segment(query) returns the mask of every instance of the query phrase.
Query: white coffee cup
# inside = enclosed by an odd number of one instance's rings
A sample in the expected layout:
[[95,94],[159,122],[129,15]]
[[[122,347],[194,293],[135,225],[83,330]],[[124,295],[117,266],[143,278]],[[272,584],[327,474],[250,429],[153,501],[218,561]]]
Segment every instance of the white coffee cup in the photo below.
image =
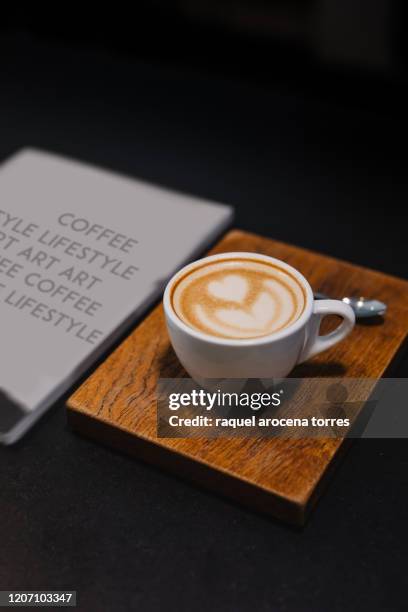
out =
[[[195,381],[205,386],[205,381],[209,379],[232,378],[244,379],[248,378],[277,379],[287,376],[296,364],[301,363],[336,344],[346,337],[355,324],[355,316],[351,307],[339,300],[314,300],[312,289],[301,273],[286,263],[277,259],[255,253],[232,252],[211,256],[194,262],[184,267],[173,276],[166,287],[163,300],[167,326],[173,348],[183,367]],[[230,259],[251,259],[264,262],[279,268],[288,273],[297,280],[304,291],[305,301],[303,312],[293,323],[282,329],[265,336],[241,339],[228,339],[204,333],[184,323],[177,315],[172,304],[172,291],[179,279],[205,263],[228,260]],[[338,315],[344,319],[335,330],[324,336],[319,335],[320,324],[323,317],[331,314]]]

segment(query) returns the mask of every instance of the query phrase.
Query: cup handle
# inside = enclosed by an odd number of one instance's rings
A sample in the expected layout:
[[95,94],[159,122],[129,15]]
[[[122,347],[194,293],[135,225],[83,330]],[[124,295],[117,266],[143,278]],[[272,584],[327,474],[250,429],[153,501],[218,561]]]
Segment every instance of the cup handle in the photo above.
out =
[[[348,335],[354,326],[355,322],[355,316],[354,312],[350,306],[339,300],[314,300],[312,316],[306,328],[306,340],[297,363],[301,363],[338,343]],[[331,332],[325,335],[319,335],[319,330],[322,318],[330,314],[340,315],[344,319],[339,326]]]

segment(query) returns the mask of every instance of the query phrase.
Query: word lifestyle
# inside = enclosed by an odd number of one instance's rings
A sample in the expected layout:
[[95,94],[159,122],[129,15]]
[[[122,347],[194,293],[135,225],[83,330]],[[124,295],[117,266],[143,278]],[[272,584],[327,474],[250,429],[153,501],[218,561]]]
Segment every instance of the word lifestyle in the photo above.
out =
[[[93,328],[82,320],[76,318],[47,304],[25,294],[17,294],[16,290],[11,290],[2,300],[5,305],[19,311],[22,311],[46,324],[50,325],[63,331],[77,338],[82,341],[92,345],[97,343],[104,334],[100,329]],[[5,285],[0,283],[0,292],[5,289]]]
[[[90,240],[97,241],[97,247],[77,241],[75,236],[70,236],[48,229],[43,229],[35,223],[27,222],[0,209],[0,250],[17,252],[16,257],[48,269],[61,262],[57,255],[70,257],[83,264],[88,264],[97,269],[126,280],[132,280],[140,268],[128,263],[118,255],[104,252],[101,248],[107,247],[112,250],[121,253],[129,254],[138,243],[138,241],[95,223],[91,223],[85,219],[77,218],[72,213],[65,213],[58,218],[58,222],[63,228]],[[34,245],[25,246],[28,238],[47,249],[39,250]]]
[[[26,283],[28,286],[35,287],[42,293],[46,293],[50,297],[60,301],[64,304],[68,304],[76,310],[83,312],[89,316],[95,316],[102,306],[102,303],[96,301],[87,296],[74,291],[63,285],[56,285],[51,281],[47,282],[47,285],[41,283],[37,285],[33,283],[29,282],[31,275],[26,276]],[[13,305],[17,307],[28,299],[26,295],[15,290],[11,290],[6,299],[5,298],[6,303]]]
[[98,249],[83,244],[63,235],[53,233],[47,230],[39,236],[38,241],[40,244],[52,249],[56,252],[72,257],[81,262],[87,264],[91,264],[101,270],[107,271],[113,275],[118,276],[127,280],[131,279],[138,270],[136,266],[126,264],[123,260],[110,256]]

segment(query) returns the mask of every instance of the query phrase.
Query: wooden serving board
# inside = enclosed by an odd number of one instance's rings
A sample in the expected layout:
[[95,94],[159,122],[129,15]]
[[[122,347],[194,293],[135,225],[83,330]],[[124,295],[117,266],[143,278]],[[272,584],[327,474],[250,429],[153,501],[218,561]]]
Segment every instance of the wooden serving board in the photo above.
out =
[[[309,439],[299,440],[242,438],[224,439],[180,439],[156,438],[156,384],[158,378],[183,377],[185,373],[170,346],[165,324],[162,306],[158,305],[151,313],[78,389],[68,401],[68,417],[70,425],[79,432],[144,460],[150,462],[256,509],[297,525],[302,524],[347,441],[339,439]],[[241,231],[234,230],[229,232],[211,252],[245,251],[261,253],[282,259],[300,270],[310,282],[314,290],[336,297],[359,294],[374,296],[390,306],[384,321],[357,325],[348,338],[330,350],[295,369],[293,375],[297,377],[332,376],[379,378],[385,373],[401,348],[408,333],[408,282],[312,252]]]

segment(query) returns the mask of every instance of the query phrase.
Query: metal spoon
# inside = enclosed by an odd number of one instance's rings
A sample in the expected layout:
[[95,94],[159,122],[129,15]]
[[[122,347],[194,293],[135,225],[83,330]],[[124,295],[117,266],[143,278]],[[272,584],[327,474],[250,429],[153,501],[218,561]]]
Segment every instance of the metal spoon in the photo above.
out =
[[[387,309],[387,305],[375,299],[368,299],[364,297],[345,297],[341,300],[351,306],[354,311],[357,318],[365,318],[384,315]],[[330,299],[329,296],[319,292],[315,292],[314,295],[315,299]]]

